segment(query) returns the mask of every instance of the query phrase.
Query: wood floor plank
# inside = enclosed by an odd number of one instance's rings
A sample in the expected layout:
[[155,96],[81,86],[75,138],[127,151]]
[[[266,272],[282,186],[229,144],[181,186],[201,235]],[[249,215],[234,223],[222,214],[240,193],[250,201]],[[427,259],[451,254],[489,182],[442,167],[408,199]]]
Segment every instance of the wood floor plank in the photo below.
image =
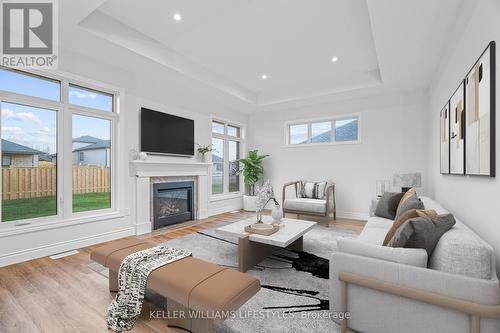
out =
[[[104,319],[108,305],[114,296],[108,292],[107,278],[89,268],[90,261],[90,253],[95,246],[80,249],[78,254],[54,260],[46,257],[0,268],[0,333],[23,333],[104,332],[109,332]],[[255,215],[255,213],[239,211],[222,214],[198,221],[193,221],[170,228],[156,231],[139,237],[157,243],[161,243],[184,236]],[[148,308],[155,306],[145,302],[145,310],[135,325],[133,332],[144,333],[169,333],[165,319],[150,320]],[[330,223],[332,227],[360,232],[364,228],[365,221],[339,219]]]

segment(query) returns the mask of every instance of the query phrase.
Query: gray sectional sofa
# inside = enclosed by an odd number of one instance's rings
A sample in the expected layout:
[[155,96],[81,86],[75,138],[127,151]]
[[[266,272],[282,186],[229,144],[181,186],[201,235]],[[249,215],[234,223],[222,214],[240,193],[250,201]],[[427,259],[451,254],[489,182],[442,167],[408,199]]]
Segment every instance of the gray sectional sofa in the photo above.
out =
[[[350,318],[342,323],[344,330],[348,328],[365,333],[421,333],[425,332],[456,333],[472,332],[477,333],[500,333],[500,286],[496,272],[494,251],[490,245],[485,242],[458,219],[454,227],[442,236],[430,258],[424,249],[396,248],[385,247],[381,245],[393,221],[385,218],[371,217],[358,239],[338,238],[338,251],[332,255],[330,267],[330,306],[332,311],[339,312],[346,310],[350,313]],[[434,209],[439,214],[449,213],[440,205],[428,197],[421,197],[426,209]]]

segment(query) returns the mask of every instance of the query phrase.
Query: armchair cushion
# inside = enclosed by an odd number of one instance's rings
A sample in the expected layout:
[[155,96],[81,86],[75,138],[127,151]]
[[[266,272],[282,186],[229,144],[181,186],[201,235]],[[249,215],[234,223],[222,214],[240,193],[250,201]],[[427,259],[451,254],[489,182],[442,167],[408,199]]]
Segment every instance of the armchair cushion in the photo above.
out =
[[284,202],[284,209],[287,210],[320,214],[326,214],[326,200],[315,199],[305,198],[287,198]]

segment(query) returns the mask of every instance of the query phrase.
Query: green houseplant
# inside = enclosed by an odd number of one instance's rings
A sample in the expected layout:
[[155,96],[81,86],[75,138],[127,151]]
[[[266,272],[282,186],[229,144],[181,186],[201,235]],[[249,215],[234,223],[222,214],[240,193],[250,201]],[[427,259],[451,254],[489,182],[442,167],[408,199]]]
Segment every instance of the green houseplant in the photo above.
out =
[[270,155],[259,155],[257,150],[251,150],[246,158],[239,159],[240,167],[238,174],[243,175],[245,185],[247,185],[248,189],[247,195],[244,196],[244,209],[248,211],[256,211],[256,204],[255,187],[258,182],[262,179],[264,173],[264,169],[262,165],[264,159]]

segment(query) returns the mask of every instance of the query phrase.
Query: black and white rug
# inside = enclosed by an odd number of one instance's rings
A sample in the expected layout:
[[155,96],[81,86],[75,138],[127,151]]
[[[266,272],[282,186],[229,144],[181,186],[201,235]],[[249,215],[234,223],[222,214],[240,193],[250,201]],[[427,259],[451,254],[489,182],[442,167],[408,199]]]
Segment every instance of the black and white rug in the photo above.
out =
[[[329,260],[332,254],[337,249],[337,237],[358,237],[355,231],[341,230],[334,227],[327,228],[321,225],[317,225],[304,236],[304,251],[300,252],[285,250],[276,253],[247,272],[260,280],[262,288],[257,294],[237,311],[235,318],[228,319],[223,322],[216,321],[214,331],[222,333],[244,333],[285,332],[289,333],[308,332],[327,333],[340,332],[338,325],[334,323],[329,312],[329,285],[328,281],[329,267]],[[237,268],[238,252],[237,240],[223,237],[216,233],[214,228],[190,234],[162,244],[191,252],[193,256],[217,264]],[[106,276],[108,271],[100,265],[90,268]]]
[[[329,286],[328,282],[329,266],[329,259],[337,247],[337,238],[342,236],[347,237],[357,237],[357,233],[353,231],[341,230],[333,227],[327,228],[318,224],[311,231],[304,235],[304,252],[299,252],[284,250],[265,260],[248,272],[260,280],[262,288],[256,295],[239,309],[236,318],[216,323],[215,332],[289,332],[338,332],[339,328],[329,316]],[[238,252],[237,240],[223,237],[216,233],[214,228],[169,241],[163,244],[192,252],[194,257],[218,264],[237,268]]]

